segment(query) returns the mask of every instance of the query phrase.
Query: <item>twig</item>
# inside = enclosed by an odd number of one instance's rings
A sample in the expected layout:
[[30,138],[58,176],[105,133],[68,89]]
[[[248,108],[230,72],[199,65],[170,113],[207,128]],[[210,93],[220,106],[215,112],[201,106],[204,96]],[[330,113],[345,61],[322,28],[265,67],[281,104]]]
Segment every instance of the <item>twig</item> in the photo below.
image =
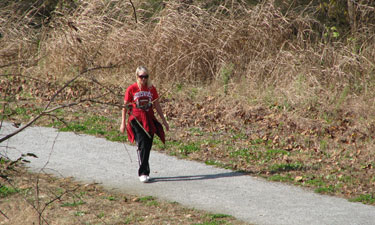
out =
[[[39,220],[40,221],[39,224],[41,224],[41,220],[42,220],[47,224],[49,224],[47,220],[41,215],[37,209],[37,207],[31,203],[30,203],[26,197],[27,196],[22,195],[21,196],[25,201],[27,203],[38,212]],[[13,183],[12,184],[10,180],[6,180],[8,184],[14,188],[15,189],[16,189],[15,185]],[[3,213],[0,210],[0,212],[2,215]],[[9,219],[8,216],[7,218]],[[39,201],[38,199],[37,201]]]
[[124,105],[122,104],[111,103],[99,101],[91,99],[89,100],[87,100],[94,103],[98,103],[104,105],[115,106],[120,108],[124,108]]
[[151,102],[153,103],[158,100],[164,95],[170,91],[173,87],[173,84],[172,87],[169,89],[168,89],[160,95],[159,94],[158,98],[155,99]]
[[67,128],[69,126],[67,122],[65,122],[65,120],[61,118],[60,119],[57,115],[51,114],[47,115],[54,118],[55,118],[59,121],[62,122]]
[[35,78],[33,78],[33,77],[20,74],[0,74],[0,77],[6,77],[10,76],[19,77],[24,77],[32,80],[36,80],[36,81],[44,83],[48,83],[48,82]]
[[125,143],[123,142],[122,142],[125,149],[129,157],[131,164],[132,162],[132,160],[129,152],[127,148]]
[[0,209],[0,214],[1,214],[6,218],[9,220],[9,219],[5,213],[3,213]]
[[49,105],[53,102],[57,95],[61,93],[66,87],[72,83],[81,76],[91,71],[102,69],[109,68],[113,68],[116,66],[107,66],[103,67],[99,66],[99,67],[90,68],[85,70],[81,72],[75,77],[73,78],[69,81],[54,94],[51,99],[48,103],[45,108],[45,110],[48,109]]
[[135,20],[136,23],[138,23],[137,20],[137,16],[135,7],[132,1],[133,0],[129,0],[131,5],[133,9]]
[[113,94],[117,96],[119,94],[116,93],[110,88],[102,84],[98,81],[96,80],[98,79],[96,79],[92,77],[93,78],[90,78],[92,82],[93,82],[104,88]]
[[47,160],[43,167],[40,169],[40,173],[43,169],[45,169],[49,162],[52,154],[54,150],[54,147],[56,143],[56,141],[60,134],[60,133],[59,131],[54,139],[51,149],[51,150],[50,152]]
[[57,200],[61,200],[62,197],[68,193],[73,192],[74,192],[79,188],[81,187],[79,186],[75,187],[74,189],[68,190],[67,190],[63,193],[59,195],[55,196],[56,197],[52,199],[46,203],[45,204],[42,210],[41,209],[41,214],[43,213],[48,206]]
[[36,198],[36,207],[35,205],[36,210],[38,213],[38,215],[39,225],[42,225],[42,213],[40,213],[40,206],[39,191],[39,176],[37,176],[36,185],[35,200]]

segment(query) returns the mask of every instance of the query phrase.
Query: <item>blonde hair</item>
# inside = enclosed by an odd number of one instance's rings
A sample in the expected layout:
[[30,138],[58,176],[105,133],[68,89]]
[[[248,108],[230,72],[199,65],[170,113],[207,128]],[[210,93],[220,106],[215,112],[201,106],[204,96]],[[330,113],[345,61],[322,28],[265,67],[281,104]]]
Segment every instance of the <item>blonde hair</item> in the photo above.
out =
[[148,69],[144,66],[140,66],[138,67],[137,68],[135,73],[136,75],[136,80],[139,88],[141,89],[141,85],[138,79],[138,76],[140,72],[144,72],[149,76],[147,80],[147,86],[148,88],[152,87],[152,83],[150,78],[150,74],[148,73]]

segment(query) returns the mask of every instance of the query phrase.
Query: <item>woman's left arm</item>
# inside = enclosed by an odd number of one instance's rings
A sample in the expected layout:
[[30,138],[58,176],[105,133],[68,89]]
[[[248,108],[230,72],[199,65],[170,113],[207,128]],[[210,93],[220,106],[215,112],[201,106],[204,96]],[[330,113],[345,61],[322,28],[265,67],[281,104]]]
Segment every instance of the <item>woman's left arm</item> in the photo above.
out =
[[163,113],[162,109],[159,102],[159,99],[157,99],[157,101],[156,99],[154,103],[153,103],[158,114],[162,120],[163,124],[167,131],[169,131],[169,125],[166,120]]

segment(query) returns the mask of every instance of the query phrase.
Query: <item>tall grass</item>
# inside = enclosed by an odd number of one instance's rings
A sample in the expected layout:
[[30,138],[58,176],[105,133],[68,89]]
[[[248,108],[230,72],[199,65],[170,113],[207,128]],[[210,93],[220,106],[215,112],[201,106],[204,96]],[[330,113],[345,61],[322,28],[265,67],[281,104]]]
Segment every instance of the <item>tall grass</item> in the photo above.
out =
[[[2,72],[12,70],[21,70],[40,78],[53,75],[56,79],[66,79],[83,69],[98,66],[115,65],[115,69],[92,73],[97,79],[114,85],[125,86],[134,81],[134,69],[140,64],[148,66],[154,79],[157,83],[168,85],[176,83],[190,83],[206,85],[222,83],[222,70],[228,65],[233,65],[230,88],[226,87],[225,92],[256,99],[259,104],[277,104],[281,102],[302,115],[309,111],[315,116],[324,111],[359,113],[363,118],[374,117],[374,92],[375,48],[373,25],[363,26],[356,34],[343,36],[332,35],[333,31],[315,20],[308,10],[282,12],[271,0],[253,5],[238,1],[227,1],[208,7],[208,2],[194,3],[176,1],[156,2],[134,1],[136,15],[129,1],[95,0],[81,0],[73,7],[60,6],[56,8],[49,22],[38,28],[32,27],[28,21],[33,17],[25,12],[23,17],[12,15],[12,5],[1,8],[1,64],[6,65],[12,62],[18,62],[15,67],[7,66],[2,68]],[[29,63],[20,63],[27,59]],[[37,64],[30,63],[37,59]],[[146,8],[152,3],[153,7]]]

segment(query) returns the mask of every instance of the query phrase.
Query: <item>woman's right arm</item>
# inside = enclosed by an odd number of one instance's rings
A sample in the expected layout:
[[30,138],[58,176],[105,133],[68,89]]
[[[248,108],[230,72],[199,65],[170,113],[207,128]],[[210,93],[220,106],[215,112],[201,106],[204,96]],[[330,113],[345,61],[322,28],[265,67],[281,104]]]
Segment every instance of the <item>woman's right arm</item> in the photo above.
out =
[[122,116],[120,130],[121,133],[124,133],[126,126],[126,121],[127,107],[129,103],[130,102],[124,101],[124,105],[122,109]]

